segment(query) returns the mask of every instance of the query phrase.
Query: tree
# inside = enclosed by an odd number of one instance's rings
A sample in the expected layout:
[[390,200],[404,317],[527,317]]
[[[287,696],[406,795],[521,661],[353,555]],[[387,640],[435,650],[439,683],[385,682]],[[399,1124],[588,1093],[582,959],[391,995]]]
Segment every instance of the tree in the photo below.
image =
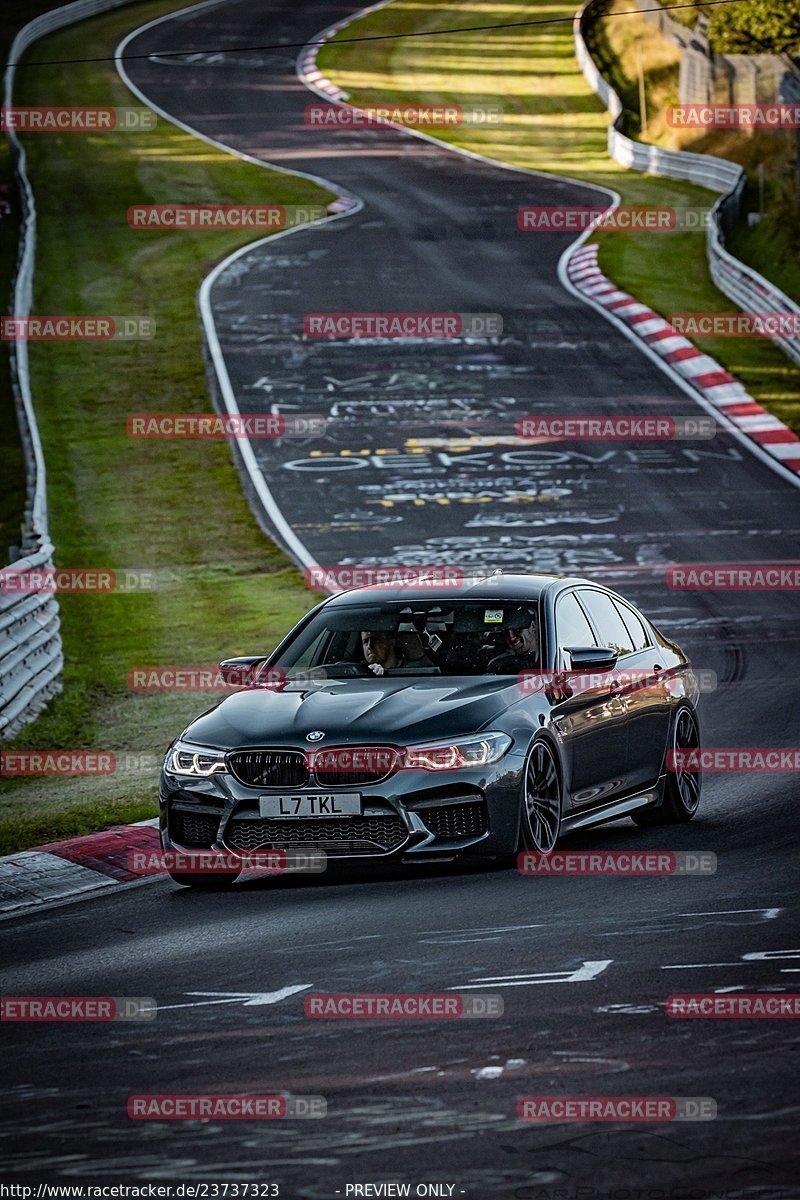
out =
[[732,3],[716,5],[710,9],[709,39],[713,50],[719,53],[787,53],[794,57],[800,57],[800,0],[736,0]]

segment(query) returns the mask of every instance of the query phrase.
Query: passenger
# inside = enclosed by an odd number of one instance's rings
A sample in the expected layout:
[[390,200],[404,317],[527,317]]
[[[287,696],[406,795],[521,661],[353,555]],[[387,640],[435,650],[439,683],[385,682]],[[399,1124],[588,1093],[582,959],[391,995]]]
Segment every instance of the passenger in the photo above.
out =
[[539,641],[537,620],[533,613],[526,613],[530,618],[530,622],[522,626],[507,626],[503,632],[508,649],[506,653],[496,656],[487,667],[488,673],[514,674],[524,670],[538,669],[540,665],[539,656]]

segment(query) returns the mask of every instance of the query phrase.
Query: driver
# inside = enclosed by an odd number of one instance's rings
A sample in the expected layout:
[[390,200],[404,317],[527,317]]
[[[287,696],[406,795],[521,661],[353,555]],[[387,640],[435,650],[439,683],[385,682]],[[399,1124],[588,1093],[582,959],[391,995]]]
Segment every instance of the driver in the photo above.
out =
[[404,665],[406,660],[404,655],[398,646],[396,636],[392,631],[362,631],[361,640],[364,656],[369,670],[376,675],[383,675],[386,670],[393,669]]
[[[522,625],[510,624],[504,629],[504,636],[508,652],[496,656],[488,665],[488,672],[502,674],[513,674],[525,670],[535,669],[539,667],[539,640],[537,619],[533,612],[525,612],[524,617],[528,623]],[[518,618],[524,614],[516,613]]]

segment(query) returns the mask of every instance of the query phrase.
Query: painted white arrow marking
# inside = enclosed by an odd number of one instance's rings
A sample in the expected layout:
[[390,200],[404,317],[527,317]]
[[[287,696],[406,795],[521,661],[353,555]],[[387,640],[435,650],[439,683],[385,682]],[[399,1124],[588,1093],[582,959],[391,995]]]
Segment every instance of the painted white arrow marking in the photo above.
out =
[[[457,931],[429,931],[429,935],[424,935],[420,937],[421,944],[431,944],[435,945],[446,944],[456,945],[482,941],[497,941],[504,933],[522,930],[544,928],[542,924],[526,925]],[[454,933],[461,933],[467,936],[453,936]]]
[[773,950],[747,953],[741,957],[746,961],[751,961],[755,960],[764,961],[769,960],[792,959],[800,958],[800,950],[796,949],[790,950]]
[[592,980],[599,976],[615,960],[597,960],[593,961],[585,961],[582,966],[572,971],[562,971],[491,977],[483,977],[471,983],[447,989],[457,991],[480,988],[495,987],[528,986],[539,984],[580,982]]
[[725,967],[742,966],[741,959],[733,962],[702,963],[682,964],[675,964],[665,965],[660,968],[665,970],[678,969],[712,968],[721,967]]
[[331,391],[338,387],[341,391],[358,390],[362,390],[369,386],[377,377],[374,373],[365,375],[341,379],[329,376],[323,376],[323,380],[329,385],[327,390]]
[[762,909],[762,908],[735,910],[721,910],[710,912],[697,912],[676,914],[679,916],[689,917],[694,916],[706,916],[729,915],[753,913],[762,913],[764,916],[764,920],[775,919],[782,913],[783,909],[778,907]]
[[448,935],[457,934],[476,934],[489,933],[512,932],[527,929],[541,928],[546,927],[542,924],[523,924],[519,925],[488,927],[472,927],[461,929],[441,929],[429,931],[420,931],[420,936]]
[[290,985],[272,992],[262,993],[247,992],[243,993],[218,992],[214,991],[210,992],[199,991],[186,993],[186,995],[208,997],[220,997],[216,999],[206,999],[183,1004],[164,1006],[159,1006],[159,1012],[167,1010],[206,1005],[225,1004],[242,1004],[246,1006],[259,1006],[275,1004],[288,997],[297,993],[312,988],[312,984],[305,985]]
[[[660,969],[687,969],[740,966],[744,963],[771,961],[779,961],[783,959],[795,959],[800,958],[800,950],[774,950],[770,951],[754,952],[742,955],[738,961],[730,962],[679,964],[665,965]],[[782,971],[789,971],[793,969],[783,968]]]
[[173,57],[165,58],[157,54],[150,55],[148,61],[161,65],[192,65],[203,62],[210,63],[225,62],[224,54],[220,53],[213,53],[211,54],[200,52],[184,55],[180,60]]

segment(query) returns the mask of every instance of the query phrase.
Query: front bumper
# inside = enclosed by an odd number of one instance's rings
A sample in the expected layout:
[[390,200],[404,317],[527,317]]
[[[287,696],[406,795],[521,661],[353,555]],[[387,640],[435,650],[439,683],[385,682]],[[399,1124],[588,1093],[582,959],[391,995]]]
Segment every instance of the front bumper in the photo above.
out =
[[259,797],[289,792],[296,794],[320,792],[319,786],[295,789],[245,786],[229,773],[196,779],[162,772],[159,800],[161,842],[164,849],[185,850],[210,849],[238,853],[275,849],[321,851],[333,859],[382,859],[421,860],[463,855],[494,856],[513,853],[517,846],[523,757],[511,751],[491,767],[456,771],[399,771],[379,783],[337,790],[362,792],[362,815],[318,818],[262,818],[259,809]]

